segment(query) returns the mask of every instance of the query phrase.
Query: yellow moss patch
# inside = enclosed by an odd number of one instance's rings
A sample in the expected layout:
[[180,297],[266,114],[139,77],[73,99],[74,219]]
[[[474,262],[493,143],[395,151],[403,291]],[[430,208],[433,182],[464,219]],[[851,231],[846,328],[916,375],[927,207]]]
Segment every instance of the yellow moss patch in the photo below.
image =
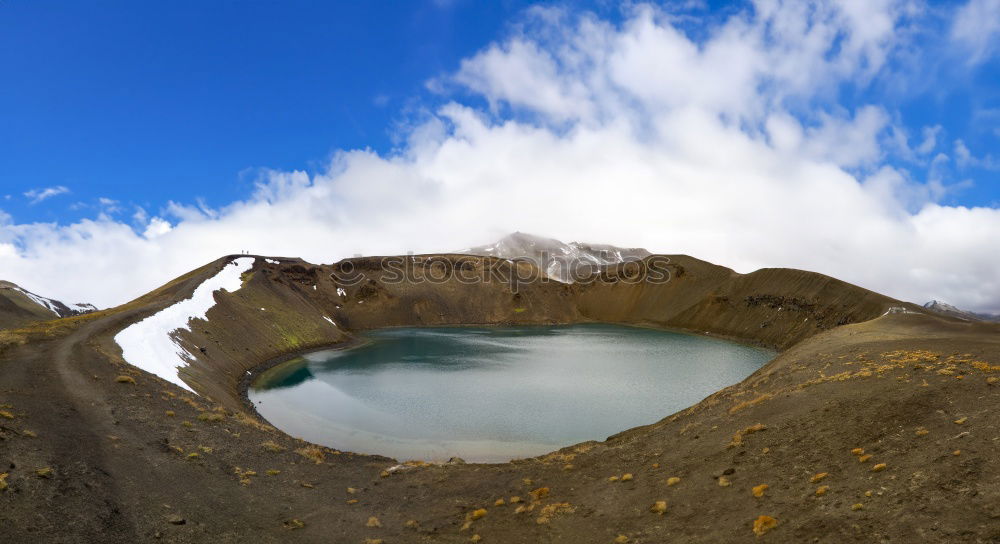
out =
[[166,416],[171,417],[175,416],[175,412],[172,410],[168,410],[164,412]]
[[665,500],[661,500],[653,503],[653,504],[650,508],[650,512],[656,514],[661,515],[665,513],[667,509],[667,503]]
[[497,499],[494,503],[494,506],[502,506],[506,504],[506,502],[503,498],[499,498],[501,499]]
[[522,502],[524,500],[519,496],[512,496],[509,501],[512,504],[514,504]]
[[286,450],[286,448],[272,441],[267,441],[261,444],[261,445],[265,450],[276,453],[281,452]]
[[855,503],[850,507],[852,511],[858,511],[863,509],[863,504],[859,503]]
[[673,486],[681,482],[681,478],[677,477],[669,477],[666,481],[667,485],[669,486]]
[[753,522],[752,527],[753,532],[758,538],[778,526],[778,522],[775,518],[765,515],[761,515]]
[[923,428],[920,428],[915,431],[915,435],[918,436],[925,436],[930,433],[929,432],[928,430]]
[[734,414],[742,410],[756,405],[771,399],[773,398],[773,394],[769,393],[765,393],[751,400],[738,403],[729,409],[729,414]]
[[552,518],[559,514],[572,514],[577,509],[567,502],[547,504],[541,509],[539,517],[536,519],[536,523],[541,524],[549,523]]
[[864,463],[868,461],[872,458],[872,454],[867,454],[863,455],[858,458],[859,462]]
[[953,423],[960,425],[964,424],[966,422],[968,418],[967,417],[963,417],[953,421],[955,422]]
[[251,477],[258,476],[256,472],[252,470],[244,470],[239,467],[234,467],[234,472],[237,476],[240,483],[245,486],[250,485],[251,481]]
[[482,538],[479,534],[475,534],[470,537],[470,541],[476,543],[481,542]]
[[757,424],[750,426],[736,432],[733,436],[731,441],[728,445],[729,449],[735,447],[742,445],[744,436],[765,430],[768,428],[762,423],[757,423]]
[[325,454],[323,450],[316,446],[309,446],[295,450],[295,452],[304,457],[311,460],[316,464],[322,464],[325,460]]
[[25,429],[22,432],[23,435],[29,437],[33,438],[37,437],[37,433],[33,432],[35,431]]
[[769,484],[760,484],[752,488],[752,492],[753,496],[759,498],[764,496],[765,492],[769,488]]
[[529,495],[531,495],[533,501],[537,502],[548,495],[550,493],[550,489],[547,487],[541,487],[536,489],[529,492]]
[[203,412],[198,415],[197,419],[200,421],[209,422],[215,422],[222,421],[226,417],[222,414],[214,412]]
[[283,526],[287,529],[292,530],[300,529],[305,526],[304,522],[298,519],[291,519],[283,522]]
[[125,375],[120,375],[115,378],[116,383],[125,383],[136,384],[136,380],[133,377]]
[[818,473],[812,476],[810,480],[811,483],[816,483],[823,480],[824,479],[830,474],[826,472],[821,472],[823,473]]
[[0,410],[0,417],[11,420],[15,419],[15,415],[11,412],[7,410]]
[[474,510],[468,514],[467,519],[474,521],[482,518],[487,515],[487,510],[484,508],[480,508],[475,510]]
[[859,456],[864,454],[864,449],[860,448],[853,448],[850,452],[854,455]]
[[729,479],[724,476],[720,476],[717,482],[720,487],[727,487],[731,486],[731,483]]
[[613,540],[614,544],[626,544],[629,540],[627,536],[625,535],[620,534]]
[[414,528],[414,529],[419,527],[419,523],[415,520],[412,519],[408,520],[404,523],[404,527],[410,528]]
[[380,521],[377,517],[373,516],[372,516],[370,517],[369,517],[366,523],[366,527],[377,528],[377,527],[381,527],[382,525]]
[[0,473],[0,491],[6,490],[8,487],[8,483],[7,485],[6,480],[10,474],[6,473]]
[[265,472],[269,476],[275,476],[280,474],[282,472],[279,470],[274,469],[270,469]]
[[54,474],[54,470],[49,467],[44,467],[35,470],[35,474],[39,477],[44,478],[52,478]]
[[875,464],[872,468],[872,471],[876,472],[881,471],[886,469],[887,467],[886,463],[877,463],[879,464]]
[[633,474],[629,473],[622,474],[621,481],[629,481],[633,479]]
[[612,476],[608,478],[609,483],[610,482],[616,482],[620,479],[619,478],[618,476]]
[[815,494],[815,495],[820,496],[825,495],[828,490],[829,490],[829,486],[827,485],[823,485],[816,489]]

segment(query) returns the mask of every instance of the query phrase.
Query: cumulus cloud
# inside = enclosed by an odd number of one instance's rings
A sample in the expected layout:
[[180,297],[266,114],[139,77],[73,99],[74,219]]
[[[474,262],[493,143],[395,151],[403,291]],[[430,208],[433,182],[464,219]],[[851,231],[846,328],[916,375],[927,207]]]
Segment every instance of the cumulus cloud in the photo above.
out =
[[[399,150],[383,156],[367,150],[339,151],[321,173],[264,171],[251,196],[221,208],[173,202],[155,215],[137,208],[131,226],[103,216],[69,225],[0,223],[1,275],[48,295],[109,305],[123,302],[218,256],[243,251],[328,262],[351,255],[442,251],[482,244],[517,229],[572,240],[644,246],[654,251],[691,254],[747,272],[763,266],[786,266],[820,271],[896,297],[919,302],[935,298],[977,310],[1000,311],[999,254],[987,250],[1000,238],[1000,209],[945,206],[939,202],[948,189],[939,178],[921,179],[885,160],[900,132],[884,104],[864,104],[851,108],[838,103],[835,88],[863,88],[885,71],[887,62],[905,43],[908,7],[900,2],[789,2],[762,0],[709,25],[695,38],[674,15],[648,5],[633,6],[619,25],[590,15],[551,9],[529,11],[526,22],[507,38],[464,60],[456,72],[436,78],[432,87],[448,94],[408,131]],[[921,155],[933,152],[938,129],[930,128],[917,150]]]
[[60,185],[52,187],[34,189],[24,192],[23,195],[29,199],[32,204],[38,203],[54,196],[69,193],[69,189],[64,186]]

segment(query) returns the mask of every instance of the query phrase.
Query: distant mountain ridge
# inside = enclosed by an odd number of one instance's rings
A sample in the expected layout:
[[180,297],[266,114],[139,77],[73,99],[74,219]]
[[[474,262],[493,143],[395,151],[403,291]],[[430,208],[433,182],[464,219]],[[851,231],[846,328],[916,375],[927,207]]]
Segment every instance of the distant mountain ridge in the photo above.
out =
[[582,268],[598,268],[616,264],[630,260],[640,260],[652,254],[644,248],[624,248],[603,244],[591,244],[575,242],[566,243],[559,240],[520,232],[516,232],[504,237],[492,244],[461,250],[457,253],[513,259],[529,259],[535,262],[549,278],[565,283],[572,283],[572,270]]
[[41,321],[83,314],[96,311],[96,307],[91,304],[82,303],[70,304],[38,295],[19,286],[9,281],[0,280],[0,329],[17,327],[35,321]]
[[923,305],[924,308],[937,313],[970,321],[983,321],[1000,322],[1000,315],[993,314],[977,313],[961,309],[947,303],[936,300],[933,300]]

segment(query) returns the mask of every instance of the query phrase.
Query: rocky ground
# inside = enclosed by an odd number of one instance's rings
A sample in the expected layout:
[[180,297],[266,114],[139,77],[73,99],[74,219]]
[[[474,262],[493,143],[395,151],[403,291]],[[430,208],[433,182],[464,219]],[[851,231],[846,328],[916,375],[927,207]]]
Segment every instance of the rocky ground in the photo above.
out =
[[[191,375],[201,397],[123,363],[111,338],[120,328],[190,292],[218,263],[205,267],[121,308],[0,333],[0,542],[483,542],[1000,542],[1000,417],[1000,325],[963,323],[920,313],[881,313],[895,302],[826,277],[793,271],[741,276],[699,261],[674,260],[688,278],[654,293],[624,286],[591,288],[529,287],[515,300],[503,289],[478,291],[478,322],[569,322],[626,314],[635,318],[605,320],[694,329],[783,348],[781,355],[749,378],[655,424],[626,431],[603,442],[576,445],[542,457],[498,465],[398,463],[389,459],[341,452],[296,440],[256,419],[239,400],[238,389],[246,370],[295,349],[349,340],[352,331],[378,326],[377,315],[433,325],[454,296],[470,296],[465,287],[370,286],[337,298],[327,276],[296,263],[257,266],[242,290],[222,297],[204,325],[190,340],[210,347]],[[283,312],[340,312],[344,331],[324,332],[277,318],[284,344],[260,331],[238,348],[236,327],[258,327],[243,307],[258,310],[262,296]],[[436,292],[442,295],[414,311],[413,296],[425,301]],[[528,311],[503,313],[511,302]],[[665,303],[657,311],[649,299]]]

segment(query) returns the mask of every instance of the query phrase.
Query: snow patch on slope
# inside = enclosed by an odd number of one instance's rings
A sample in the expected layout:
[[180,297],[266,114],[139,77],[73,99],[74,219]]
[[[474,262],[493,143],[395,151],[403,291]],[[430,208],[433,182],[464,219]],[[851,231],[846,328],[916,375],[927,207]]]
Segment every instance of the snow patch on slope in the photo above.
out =
[[215,305],[214,293],[222,289],[233,293],[242,286],[241,275],[253,266],[254,257],[240,257],[225,265],[221,271],[197,287],[190,298],[178,302],[120,331],[115,337],[115,341],[121,346],[124,359],[131,364],[186,389],[192,389],[179,378],[178,370],[190,364],[194,357],[176,341],[176,331],[187,329],[190,320],[196,318],[205,319],[207,311]]

